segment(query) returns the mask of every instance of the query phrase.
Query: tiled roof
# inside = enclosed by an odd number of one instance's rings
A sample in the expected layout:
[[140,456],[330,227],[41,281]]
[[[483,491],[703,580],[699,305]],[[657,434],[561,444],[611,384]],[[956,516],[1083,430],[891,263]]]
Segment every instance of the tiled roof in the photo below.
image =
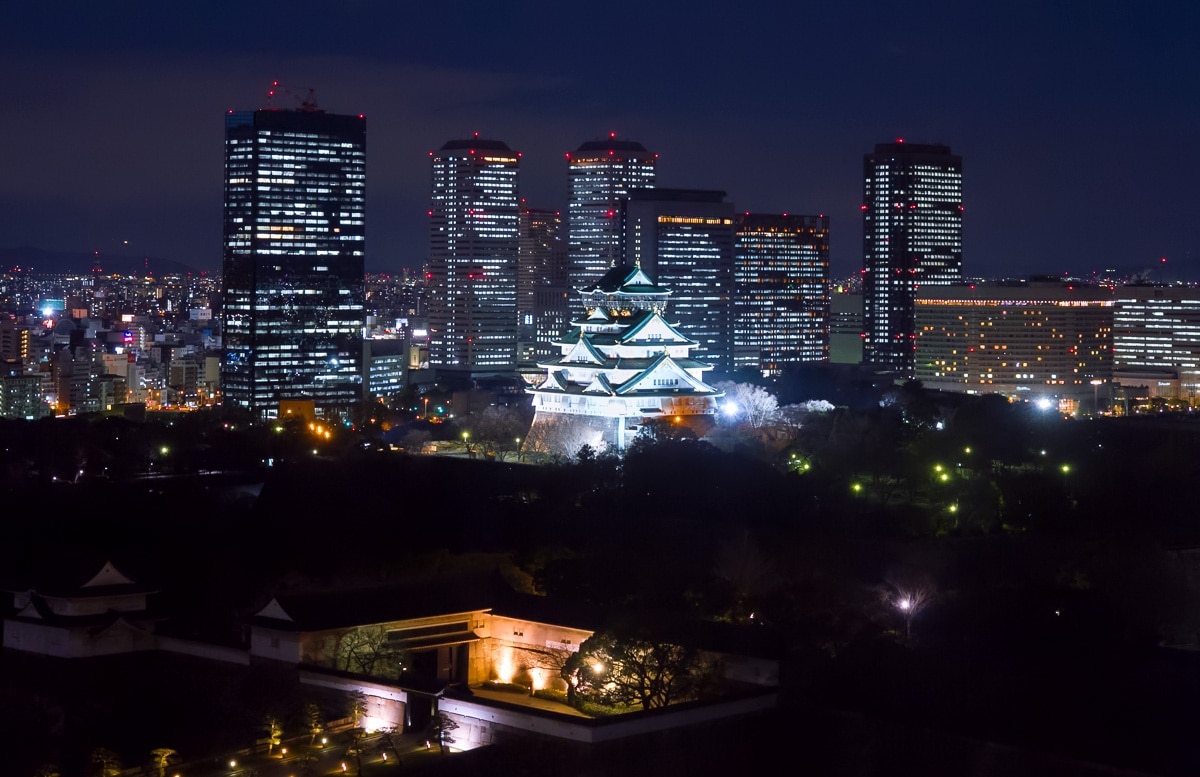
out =
[[250,624],[289,631],[317,631],[468,612],[488,609],[511,588],[497,573],[417,581],[374,588],[277,595],[271,598],[291,620],[261,615],[261,608],[245,620]]

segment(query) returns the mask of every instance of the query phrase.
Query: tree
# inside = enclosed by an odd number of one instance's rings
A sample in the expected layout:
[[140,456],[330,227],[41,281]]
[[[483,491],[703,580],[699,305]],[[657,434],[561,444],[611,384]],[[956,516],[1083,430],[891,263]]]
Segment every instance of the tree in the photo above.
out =
[[363,742],[366,732],[362,727],[357,726],[349,731],[350,741],[346,751],[347,755],[354,758],[356,767],[355,774],[362,775],[361,761]]
[[394,727],[383,727],[377,731],[379,739],[378,748],[382,757],[387,760],[389,750],[393,755],[397,764],[400,764],[400,758],[396,736],[398,730]]
[[756,429],[766,425],[774,419],[779,407],[777,398],[763,387],[748,383],[739,383],[725,381],[716,383],[715,387],[725,392],[726,415],[747,424]]
[[459,725],[455,720],[443,712],[437,712],[431,717],[430,724],[431,739],[436,739],[439,745],[440,753],[444,755],[448,752],[448,746],[455,742],[452,733]]
[[912,625],[915,617],[931,603],[935,595],[935,589],[927,579],[910,577],[903,579],[893,579],[888,581],[882,593],[884,603],[900,614],[904,624],[904,638],[906,643],[911,643]]
[[713,665],[692,649],[661,641],[619,636],[611,632],[598,632],[581,644],[580,650],[571,657],[562,671],[562,676],[574,690],[568,697],[584,699],[608,706],[624,706],[639,704],[645,709],[661,708],[673,703],[697,698],[713,679],[715,672]]
[[280,744],[282,735],[282,725],[278,716],[272,713],[268,713],[265,717],[264,722],[264,728],[267,732],[268,746],[268,756],[272,753],[274,747]]
[[525,441],[525,451],[548,455],[551,459],[564,460],[574,458],[583,446],[598,444],[601,436],[582,416],[544,413],[535,418]]
[[516,441],[525,436],[530,427],[530,420],[523,411],[513,407],[492,406],[483,411],[478,417],[472,417],[469,428],[472,437],[483,449],[485,454],[495,454],[501,461],[507,452],[515,451],[520,444]]
[[158,777],[165,777],[167,767],[170,765],[171,761],[177,753],[174,749],[166,748],[158,748],[151,751],[150,756],[151,756],[150,765],[157,773]]
[[34,773],[34,777],[61,777],[61,772],[57,766],[53,764],[42,764]]
[[317,736],[324,731],[323,716],[319,705],[314,702],[311,702],[305,705],[304,712],[305,718],[310,734],[310,745],[314,743]]
[[99,777],[118,777],[122,770],[122,766],[118,756],[114,751],[101,747],[92,750],[89,760],[95,769],[95,774]]
[[730,585],[733,599],[727,616],[735,622],[745,622],[754,617],[757,601],[778,584],[780,577],[779,571],[748,532],[744,532],[738,537],[719,545],[713,572]]
[[347,711],[352,719],[355,726],[357,726],[367,711],[367,706],[366,695],[361,691],[355,691],[349,692],[347,700]]
[[337,642],[335,664],[337,669],[378,678],[397,679],[400,675],[407,658],[407,653],[393,645],[388,639],[386,626],[376,625],[348,630],[340,635]]

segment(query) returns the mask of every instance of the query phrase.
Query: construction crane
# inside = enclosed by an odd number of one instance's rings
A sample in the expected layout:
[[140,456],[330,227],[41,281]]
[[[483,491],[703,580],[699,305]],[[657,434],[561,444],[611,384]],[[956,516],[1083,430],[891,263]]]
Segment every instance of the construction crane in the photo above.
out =
[[291,87],[281,86],[278,81],[272,81],[272,87],[268,90],[267,109],[275,109],[274,102],[275,96],[280,93],[286,93],[292,95],[299,103],[299,110],[306,112],[322,112],[316,101],[315,88],[306,88],[300,89]]

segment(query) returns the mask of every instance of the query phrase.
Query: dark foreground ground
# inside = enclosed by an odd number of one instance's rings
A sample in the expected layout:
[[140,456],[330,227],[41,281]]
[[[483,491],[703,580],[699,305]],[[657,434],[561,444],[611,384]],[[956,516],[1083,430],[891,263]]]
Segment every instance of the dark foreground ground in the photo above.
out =
[[[873,710],[850,711],[794,698],[770,714],[597,746],[514,738],[490,747],[410,764],[448,775],[486,773],[534,777],[633,777],[668,774],[711,775],[792,773],[836,777],[892,777],[896,775],[963,775],[973,777],[1099,777],[1103,775],[1194,775],[1200,759],[1186,744],[1196,719],[1187,699],[1157,703],[1148,694],[1131,708],[1112,707],[1096,692],[1052,708],[1031,698],[1025,720],[997,726],[982,688],[972,704],[962,688],[929,688],[916,696],[912,676],[890,688],[881,688]],[[320,704],[330,719],[343,714],[344,700],[295,683],[290,676],[162,653],[65,662],[6,651],[0,654],[0,732],[4,741],[5,775],[32,777],[41,763],[59,763],[64,777],[91,776],[88,754],[97,746],[116,751],[126,767],[142,765],[155,747],[170,747],[188,761],[217,760],[250,744],[265,708],[282,711],[286,734],[294,736],[304,730],[296,712],[309,702]],[[940,697],[956,724],[930,724],[927,706]],[[991,725],[996,737],[964,734]],[[1170,731],[1149,728],[1165,720],[1177,720]],[[911,694],[912,715],[904,716],[904,694]],[[1196,697],[1180,687],[1179,697]],[[1082,728],[1095,727],[1090,738]]]

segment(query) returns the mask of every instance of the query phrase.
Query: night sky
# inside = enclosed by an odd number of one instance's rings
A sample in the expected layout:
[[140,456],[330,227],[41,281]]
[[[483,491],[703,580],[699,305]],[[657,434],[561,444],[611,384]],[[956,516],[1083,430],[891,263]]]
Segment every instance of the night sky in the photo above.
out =
[[776,3],[414,3],[392,0],[261,2],[12,2],[0,8],[0,54],[4,103],[0,116],[0,246],[169,258],[209,271],[220,268],[223,118],[227,110],[265,107],[272,79],[286,88],[273,104],[291,109],[310,88],[327,112],[366,114],[368,138],[367,268],[378,272],[420,266],[427,249],[428,151],[476,131],[522,151],[522,193],[532,207],[566,208],[566,152],[612,131],[659,153],[659,186],[724,190],[739,210],[830,215],[833,274],[841,277],[861,268],[861,157],[880,141],[943,142],[965,158],[964,272],[971,277],[1155,268],[1154,279],[1200,279],[1200,4],[1188,2]]

